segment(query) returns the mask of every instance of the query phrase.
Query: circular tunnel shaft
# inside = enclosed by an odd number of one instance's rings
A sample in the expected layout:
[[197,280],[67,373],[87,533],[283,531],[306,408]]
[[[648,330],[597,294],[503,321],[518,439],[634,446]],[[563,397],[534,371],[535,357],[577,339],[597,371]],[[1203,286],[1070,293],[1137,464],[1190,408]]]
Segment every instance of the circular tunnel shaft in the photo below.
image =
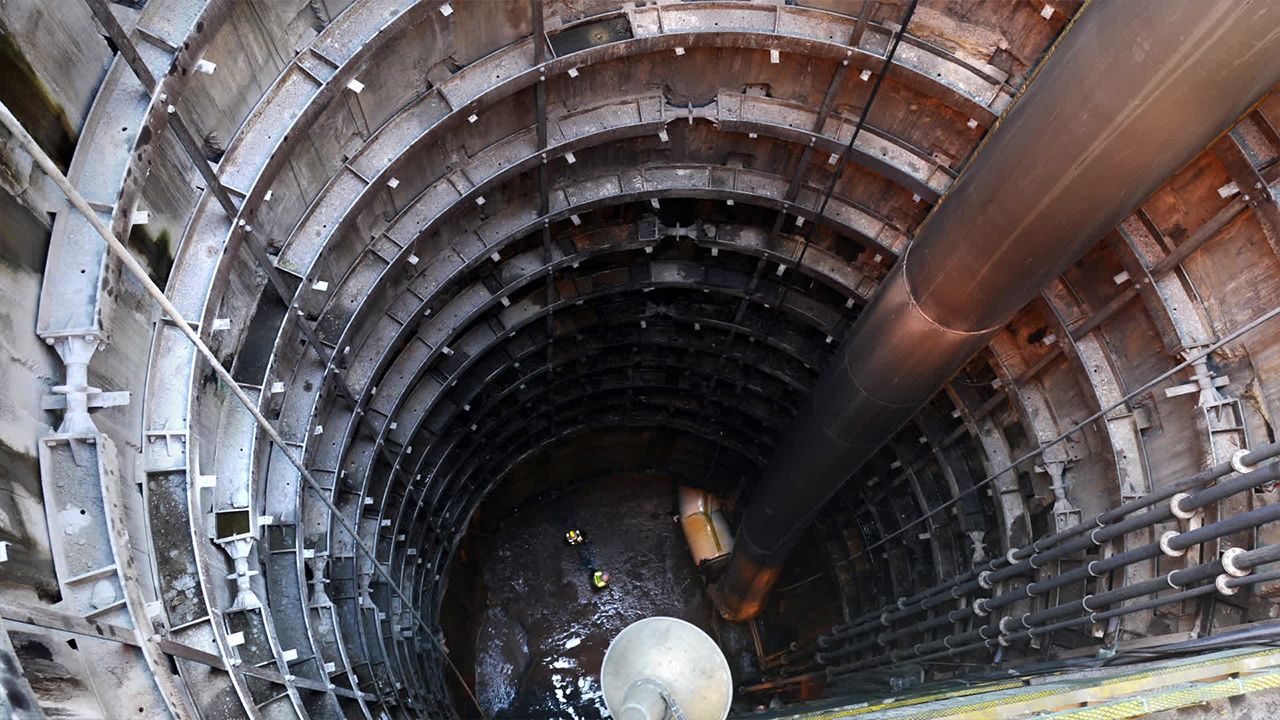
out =
[[[4,186],[15,239],[0,265],[13,295],[15,378],[68,377],[49,401],[15,390],[4,461],[16,478],[0,601],[44,608],[63,625],[5,617],[12,652],[38,705],[93,717],[136,706],[140,718],[604,717],[596,673],[608,640],[631,621],[660,613],[699,624],[726,651],[736,686],[734,712],[899,689],[978,666],[1004,667],[1214,633],[1275,615],[1274,416],[1280,406],[1279,325],[1258,320],[1280,304],[1279,94],[1248,98],[1249,112],[1137,206],[1019,310],[942,388],[805,518],[756,620],[726,622],[707,595],[730,563],[695,564],[677,521],[679,486],[712,492],[735,530],[764,493],[761,479],[828,368],[883,348],[847,345],[922,227],[1070,24],[1082,3],[708,3],[337,1],[112,5],[92,0],[54,21],[29,2],[0,13],[36,82],[78,77],[32,42],[34,23],[55,21],[67,47],[106,76],[84,93],[74,154],[59,156],[73,185],[124,240],[284,442],[274,443],[81,217],[27,185]],[[48,107],[3,101],[49,151]],[[68,615],[144,638],[132,644],[65,632]]]

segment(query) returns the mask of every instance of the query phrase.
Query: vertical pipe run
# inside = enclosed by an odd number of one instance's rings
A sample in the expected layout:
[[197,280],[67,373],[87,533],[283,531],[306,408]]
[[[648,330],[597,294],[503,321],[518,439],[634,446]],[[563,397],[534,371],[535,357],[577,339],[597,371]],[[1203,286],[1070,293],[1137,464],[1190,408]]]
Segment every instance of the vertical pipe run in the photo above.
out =
[[749,619],[761,611],[784,559],[826,500],[1022,307],[1086,251],[1280,79],[1280,4],[1263,0],[1217,0],[1172,4],[1161,0],[1129,0],[1088,5],[1007,115],[993,128],[974,160],[939,204],[870,303],[821,377],[757,486],[743,520],[728,571],[711,592],[723,617]]

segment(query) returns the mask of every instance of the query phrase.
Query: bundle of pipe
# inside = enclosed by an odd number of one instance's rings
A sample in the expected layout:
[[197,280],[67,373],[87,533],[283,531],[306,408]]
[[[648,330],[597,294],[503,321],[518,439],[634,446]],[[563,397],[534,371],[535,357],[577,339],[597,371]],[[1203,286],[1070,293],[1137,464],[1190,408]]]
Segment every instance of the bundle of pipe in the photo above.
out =
[[[1261,582],[1267,578],[1231,575],[1232,566],[1222,558],[1195,566],[1176,570],[1148,581],[1124,586],[1039,612],[1026,614],[1019,618],[1005,618],[997,625],[983,625],[968,632],[947,636],[934,642],[918,644],[904,650],[890,650],[862,661],[828,668],[828,676],[833,677],[859,670],[910,661],[921,661],[942,657],[953,657],[975,650],[1010,644],[1054,631],[1080,625],[1097,623],[1122,615],[1212,593],[1219,589],[1217,581],[1209,584],[1105,612],[1101,610],[1125,601],[1169,589],[1180,590],[1196,583],[1226,575],[1234,580],[1227,587],[1237,587]],[[1280,546],[1267,546],[1259,549],[1259,554],[1269,556],[1280,552]],[[1066,621],[1052,622],[1065,617],[1072,617]]]
[[764,473],[746,511],[729,568],[712,595],[727,619],[748,619],[760,613],[787,554],[827,499],[1017,312],[1260,97],[1280,80],[1280,4],[1256,0],[1214,0],[1198,3],[1134,0],[1087,5],[950,191],[937,206],[828,365]]
[[[994,558],[973,570],[859,617],[852,621],[832,627],[830,631],[817,639],[818,647],[827,648],[842,640],[861,634],[872,628],[891,625],[904,618],[967,595],[980,585],[974,585],[974,580],[987,571],[996,571],[1016,563],[1029,573],[1029,559],[1088,532],[1091,541],[1101,537],[1093,532],[1104,527],[1115,525],[1130,515],[1236,472],[1236,466],[1253,467],[1280,455],[1280,443],[1263,446],[1229,461],[1225,461],[1179,481],[1170,483],[1160,481],[1160,489],[1088,518],[1077,525],[1008,553],[1007,557]],[[1223,491],[1224,486],[1232,493],[1240,491],[1245,486],[1254,487],[1267,481],[1257,481],[1260,476],[1238,476],[1227,483],[1216,485],[1215,495]],[[991,582],[991,575],[986,575],[987,582]],[[1178,497],[1179,504],[1185,501]]]
[[[1001,617],[993,624],[900,651],[889,650],[868,659],[831,668],[835,674],[876,666],[887,659],[896,662],[937,651],[984,648],[986,640],[998,640],[1005,644],[1049,631],[1041,627],[1065,616],[1086,615],[1047,626],[1058,629],[1100,620],[1173,601],[1164,597],[1115,612],[1099,614],[1096,609],[1121,601],[1215,577],[1215,583],[1187,592],[1186,598],[1216,591],[1232,595],[1238,587],[1266,580],[1268,573],[1251,580],[1241,580],[1255,568],[1280,557],[1280,546],[1266,546],[1252,550],[1233,547],[1213,562],[1202,564],[1194,574],[1187,569],[1175,570],[1164,577],[1118,588],[1034,613]],[[1159,540],[1029,584],[1019,589],[989,598],[978,598],[963,608],[895,631],[873,632],[876,627],[890,628],[894,623],[924,609],[927,602],[895,613],[884,613],[878,619],[822,636],[818,643],[824,648],[864,633],[870,636],[841,648],[817,654],[818,661],[828,663],[877,647],[887,648],[905,638],[943,628],[971,618],[982,618],[1019,600],[1039,596],[1070,583],[1102,576],[1131,564],[1162,555],[1181,556],[1189,547],[1280,521],[1280,504],[1271,504],[1183,532],[1167,531]],[[1193,511],[1230,496],[1280,480],[1280,463],[1273,463],[1194,493],[1174,492],[1168,503],[1111,525],[1085,523],[1088,533],[997,571],[983,571],[977,581],[953,587],[949,595],[961,599],[1019,573],[1028,573],[1091,545],[1101,545],[1128,532],[1141,531],[1174,518],[1176,512]]]

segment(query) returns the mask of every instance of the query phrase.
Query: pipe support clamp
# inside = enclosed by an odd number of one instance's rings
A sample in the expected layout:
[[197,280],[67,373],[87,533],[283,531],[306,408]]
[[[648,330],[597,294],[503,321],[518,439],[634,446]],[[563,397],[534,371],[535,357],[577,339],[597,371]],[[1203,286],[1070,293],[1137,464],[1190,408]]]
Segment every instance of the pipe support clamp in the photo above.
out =
[[1246,449],[1241,449],[1232,454],[1230,461],[1231,465],[1234,470],[1242,474],[1246,474],[1259,468],[1261,464],[1248,465],[1244,463],[1243,458],[1250,452]]
[[1221,557],[1221,563],[1226,574],[1236,577],[1244,577],[1250,573],[1252,569],[1238,567],[1235,563],[1235,559],[1246,551],[1242,548],[1237,547],[1233,547],[1226,550]]
[[1215,586],[1218,592],[1226,596],[1236,595],[1239,591],[1239,587],[1229,587],[1226,583],[1234,577],[1224,573],[1218,575],[1215,579]]
[[1197,514],[1200,509],[1195,509],[1188,511],[1180,508],[1180,502],[1184,499],[1190,499],[1190,493],[1182,492],[1174,495],[1170,501],[1170,509],[1172,514],[1176,517],[1183,520],[1192,520]]
[[1169,542],[1181,534],[1176,531],[1169,530],[1162,534],[1159,543],[1160,548],[1164,554],[1170,557],[1180,557],[1185,554],[1186,549],[1176,550],[1169,546]]
[[980,617],[985,617],[989,615],[990,611],[986,607],[987,598],[980,598],[973,603],[973,610],[974,614]]

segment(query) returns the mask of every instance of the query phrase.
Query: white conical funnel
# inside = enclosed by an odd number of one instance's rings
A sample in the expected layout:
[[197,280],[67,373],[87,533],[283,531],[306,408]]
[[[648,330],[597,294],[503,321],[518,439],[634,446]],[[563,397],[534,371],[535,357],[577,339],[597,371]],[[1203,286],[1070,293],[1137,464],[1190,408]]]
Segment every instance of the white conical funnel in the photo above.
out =
[[636,622],[623,629],[608,647],[601,669],[601,682],[605,704],[615,719],[660,720],[671,713],[666,702],[655,699],[656,682],[677,705],[686,720],[724,720],[728,713],[732,697],[732,681],[728,664],[718,645],[701,629],[683,620],[666,617],[651,617]]

